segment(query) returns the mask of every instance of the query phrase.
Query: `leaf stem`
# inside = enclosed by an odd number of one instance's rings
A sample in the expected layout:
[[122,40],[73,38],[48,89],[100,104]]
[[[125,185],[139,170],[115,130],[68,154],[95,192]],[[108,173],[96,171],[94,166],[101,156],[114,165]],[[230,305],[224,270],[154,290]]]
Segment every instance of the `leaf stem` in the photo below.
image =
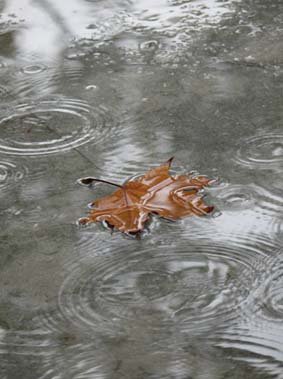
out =
[[93,183],[91,182],[96,182],[108,184],[113,186],[118,187],[123,189],[123,186],[116,183],[111,182],[103,179],[99,179],[91,177],[88,177],[84,178],[78,179],[78,183],[84,185],[90,185]]

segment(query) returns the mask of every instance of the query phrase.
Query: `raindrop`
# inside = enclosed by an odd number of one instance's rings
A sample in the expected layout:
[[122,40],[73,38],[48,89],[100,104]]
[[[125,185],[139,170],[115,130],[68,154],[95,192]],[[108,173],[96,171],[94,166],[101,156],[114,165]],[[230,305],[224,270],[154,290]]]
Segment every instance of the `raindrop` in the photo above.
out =
[[282,369],[281,365],[283,356],[282,339],[283,327],[282,329],[283,306],[283,263],[278,250],[274,250],[272,255],[268,259],[264,259],[262,263],[265,265],[263,275],[255,277],[255,286],[248,296],[242,311],[242,315],[230,325],[216,333],[217,340],[216,344],[223,348],[227,348],[233,351],[233,355],[237,356],[237,351],[245,359],[258,366],[275,374],[278,372],[282,373]]
[[58,96],[54,98],[21,104],[11,108],[7,115],[0,120],[0,124],[2,132],[0,143],[0,152],[4,154],[19,155],[41,155],[58,153],[76,148],[92,141],[96,143],[101,143],[107,136],[110,129],[115,130],[115,125],[109,117],[109,112],[104,108],[100,107],[92,108],[85,102],[80,100],[67,98]]
[[[198,335],[214,329],[216,325],[225,325],[240,316],[242,308],[247,301],[250,293],[258,284],[266,266],[261,260],[267,259],[267,252],[250,244],[251,239],[238,237],[229,244],[216,241],[212,243],[204,240],[197,245],[182,244],[174,241],[173,245],[159,245],[159,247],[137,250],[133,245],[133,250],[125,247],[121,241],[110,245],[104,241],[98,253],[93,253],[99,242],[93,235],[86,233],[89,238],[82,243],[84,252],[79,259],[68,264],[68,272],[59,292],[57,312],[52,314],[42,314],[41,319],[45,326],[54,330],[62,328],[62,320],[67,320],[79,329],[111,332],[120,328],[127,328],[131,325],[146,325],[146,327],[161,330],[174,328],[177,322],[179,329],[191,334]],[[112,251],[110,256],[106,251]]]
[[4,192],[8,190],[13,186],[15,185],[22,180],[27,173],[27,168],[17,163],[5,161],[1,160],[3,161],[0,161],[0,186],[1,192]]
[[54,92],[57,87],[60,86],[61,81],[67,81],[71,85],[79,84],[82,73],[82,68],[80,62],[72,61],[64,61],[63,65],[56,62],[49,62],[49,65],[37,64],[31,64],[24,67],[19,70],[17,69],[13,74],[11,81],[12,91],[13,95],[18,96],[25,97],[33,95],[37,97],[41,97],[46,96]]
[[47,69],[47,67],[43,65],[38,64],[36,65],[29,65],[22,68],[22,72],[26,74],[36,74],[40,73],[45,70]]
[[269,133],[261,136],[253,137],[245,141],[244,142],[239,149],[236,158],[238,163],[239,163],[250,168],[267,169],[273,169],[282,168],[283,160],[283,134],[277,133]]

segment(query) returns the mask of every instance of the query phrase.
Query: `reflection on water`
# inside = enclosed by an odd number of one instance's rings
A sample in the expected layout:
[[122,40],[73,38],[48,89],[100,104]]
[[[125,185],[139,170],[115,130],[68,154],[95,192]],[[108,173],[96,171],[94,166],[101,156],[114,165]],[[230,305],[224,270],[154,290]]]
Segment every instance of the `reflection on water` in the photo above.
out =
[[[203,0],[114,1],[68,0],[0,0],[0,195],[1,199],[0,310],[0,377],[4,379],[102,379],[157,379],[282,378],[283,343],[282,184],[283,140],[282,127],[282,1],[258,2]],[[173,223],[153,216],[147,232],[140,241],[129,239],[119,234],[111,234],[100,225],[79,229],[74,223],[82,213],[84,205],[110,192],[106,186],[97,186],[93,192],[82,190],[75,182],[78,177],[93,176],[119,182],[159,164],[174,155],[174,172],[198,171],[219,179],[219,184],[207,190],[207,202],[216,206],[216,211],[207,217],[186,219]]]
[[20,2],[16,0],[8,0],[4,9],[4,13],[22,22],[18,29],[16,36],[16,43],[17,53],[22,58],[27,59],[30,55],[47,61],[55,59],[61,52],[70,37],[85,31],[84,24],[88,17],[88,8],[86,3],[78,0],[72,0],[56,2],[52,0],[35,1],[31,0],[25,0]]

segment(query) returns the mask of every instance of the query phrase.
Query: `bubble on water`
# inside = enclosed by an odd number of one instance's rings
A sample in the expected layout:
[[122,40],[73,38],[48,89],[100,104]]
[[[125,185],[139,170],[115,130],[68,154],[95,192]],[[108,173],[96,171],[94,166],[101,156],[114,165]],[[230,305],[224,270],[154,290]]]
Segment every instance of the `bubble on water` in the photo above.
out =
[[88,90],[96,90],[99,88],[95,85],[89,85],[85,87],[87,91]]
[[167,47],[157,52],[155,59],[159,62],[171,64],[173,62],[177,65],[181,62],[175,62],[179,57],[185,61],[184,53],[192,39],[193,34],[201,31],[206,28],[215,28],[220,22],[223,16],[227,17],[232,14],[229,2],[224,4],[214,0],[203,3],[202,1],[159,1],[153,4],[146,1],[136,2],[133,6],[133,12],[125,17],[124,24],[131,27],[137,34],[147,34],[151,35],[152,39],[141,44],[139,48],[141,52],[156,51],[160,45],[155,39],[162,40],[162,44]]
[[22,155],[41,155],[58,153],[70,150],[91,142],[100,143],[106,138],[110,130],[115,130],[115,124],[110,117],[107,109],[99,106],[91,108],[86,102],[80,100],[67,98],[58,96],[50,99],[24,103],[11,108],[7,115],[0,120],[1,131],[0,150],[1,154]]
[[87,53],[83,52],[73,52],[68,54],[67,53],[66,58],[70,60],[75,60],[81,58],[83,58],[87,56]]
[[150,40],[148,41],[142,42],[140,45],[140,50],[144,52],[152,52],[156,51],[159,47],[159,45],[158,41],[154,40]]

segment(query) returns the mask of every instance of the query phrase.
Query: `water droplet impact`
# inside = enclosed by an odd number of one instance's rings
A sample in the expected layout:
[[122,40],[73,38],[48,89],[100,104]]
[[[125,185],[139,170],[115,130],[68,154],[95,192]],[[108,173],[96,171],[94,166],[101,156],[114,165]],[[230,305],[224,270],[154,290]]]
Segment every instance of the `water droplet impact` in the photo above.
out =
[[278,253],[275,249],[271,256],[262,262],[265,264],[263,276],[254,278],[256,284],[247,299],[242,310],[242,316],[231,324],[216,333],[217,338],[216,345],[230,349],[237,358],[237,353],[243,356],[246,360],[273,373],[282,372],[282,368],[278,370],[282,361],[283,351],[281,338],[283,331],[282,323],[283,311],[283,262]]
[[239,163],[250,168],[267,169],[273,169],[282,168],[283,160],[283,134],[270,134],[272,133],[263,135],[251,138],[245,141],[238,151],[236,159],[238,163]]
[[[213,329],[216,323],[223,325],[240,316],[242,307],[248,299],[250,292],[258,283],[255,278],[259,280],[265,268],[260,258],[265,259],[267,253],[256,249],[247,238],[242,238],[241,242],[226,244],[215,240],[212,244],[205,240],[197,245],[174,242],[174,246],[167,245],[145,249],[125,249],[119,240],[119,245],[99,244],[104,247],[96,253],[94,248],[98,243],[97,238],[88,234],[94,245],[88,241],[83,240],[84,252],[77,261],[68,264],[68,273],[60,289],[56,314],[43,314],[41,320],[47,328],[61,329],[62,320],[67,320],[77,328],[111,333],[135,325],[145,325],[149,328],[160,330],[174,328],[178,324],[178,329],[191,334],[198,335]],[[107,253],[110,248],[111,254]]]
[[15,162],[0,161],[0,188],[1,192],[7,191],[10,187],[15,185],[22,180],[27,173],[27,168],[18,164],[14,163]]
[[275,263],[271,270],[269,274],[262,290],[263,296],[261,297],[262,305],[261,309],[262,317],[270,321],[275,321],[281,324],[283,316],[283,262],[279,260],[275,261]]
[[278,196],[259,186],[253,184],[241,185],[234,184],[230,184],[223,188],[216,188],[212,190],[217,200],[220,200],[219,207],[226,210],[246,210],[251,209],[255,211],[266,215],[267,214],[274,217],[277,213],[277,215],[281,213],[283,209],[283,201],[282,197]]
[[62,65],[57,61],[52,62],[50,61],[48,65],[38,64],[33,65],[33,64],[25,66],[19,70],[18,69],[14,71],[11,77],[11,87],[14,89],[10,91],[16,96],[21,96],[21,98],[33,96],[37,98],[42,97],[52,96],[56,92],[58,87],[60,87],[62,81],[67,81],[69,86],[71,86],[80,84],[80,79],[82,75],[82,68],[80,62],[72,61],[65,61]]
[[0,152],[4,154],[19,155],[41,155],[58,153],[72,149],[93,141],[97,143],[101,142],[107,135],[108,131],[114,126],[109,119],[106,109],[100,107],[92,108],[85,102],[79,100],[60,97],[18,105],[12,108],[9,114],[0,120],[0,125],[2,132],[0,142]]
[[7,88],[1,85],[0,86],[0,98],[4,98],[8,96],[9,94],[9,92]]
[[23,73],[32,75],[33,74],[37,74],[42,72],[43,71],[47,69],[47,67],[43,65],[38,64],[36,65],[31,65],[25,66],[22,70]]

